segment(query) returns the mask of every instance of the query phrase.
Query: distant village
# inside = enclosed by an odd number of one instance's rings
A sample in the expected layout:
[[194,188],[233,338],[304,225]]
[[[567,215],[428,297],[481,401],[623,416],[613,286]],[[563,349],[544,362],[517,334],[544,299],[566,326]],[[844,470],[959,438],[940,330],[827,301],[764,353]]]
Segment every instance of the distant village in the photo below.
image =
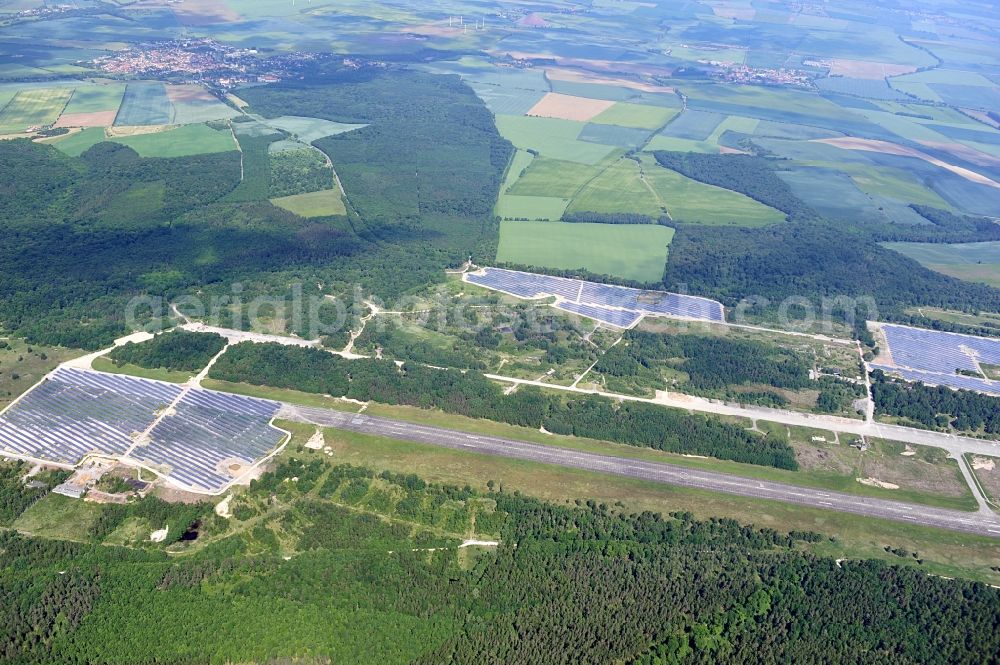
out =
[[256,83],[271,83],[296,76],[297,72],[317,61],[332,56],[307,53],[295,53],[263,58],[255,48],[236,48],[211,39],[186,39],[142,43],[91,61],[91,66],[113,76],[122,78],[153,77],[163,80],[197,81],[221,90],[226,90],[242,85]]

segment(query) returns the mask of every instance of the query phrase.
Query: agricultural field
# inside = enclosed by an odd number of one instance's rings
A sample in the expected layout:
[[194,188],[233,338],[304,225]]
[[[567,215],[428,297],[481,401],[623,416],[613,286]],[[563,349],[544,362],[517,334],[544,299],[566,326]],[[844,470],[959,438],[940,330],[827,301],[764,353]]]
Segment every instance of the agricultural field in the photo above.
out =
[[22,90],[18,92],[0,110],[0,135],[24,132],[33,127],[41,127],[54,124],[65,107],[71,96],[73,89],[61,88],[48,88]]
[[585,268],[592,273],[612,275],[642,282],[656,282],[662,279],[673,229],[656,225],[616,225],[549,222],[520,222],[506,221],[501,223],[500,240],[497,256],[499,261],[515,264],[560,269]]
[[166,125],[172,122],[172,106],[163,82],[133,82],[128,84],[114,124],[120,126]]
[[573,198],[569,211],[578,212],[621,213],[626,212],[645,215],[655,219],[668,214],[667,202],[650,182],[645,173],[641,164],[631,158],[621,158],[608,166],[579,190]]
[[319,191],[299,194],[271,199],[272,204],[305,218],[324,217],[334,215],[346,215],[346,208],[340,193],[336,188]]
[[764,205],[742,194],[696,181],[669,169],[659,167],[651,156],[642,156],[643,172],[649,184],[665,202],[672,219],[697,224],[743,226],[752,227],[769,225],[784,221],[785,215],[776,209]]
[[967,281],[985,283],[1000,288],[1000,242],[983,242],[979,243],[950,244],[938,243],[883,243],[885,247],[901,253],[917,261],[931,270]]
[[577,140],[585,126],[583,122],[553,118],[517,116],[497,116],[496,121],[500,133],[518,148],[535,150],[545,157],[591,165],[597,164],[614,150],[612,146],[598,144]]
[[238,116],[239,112],[226,105],[206,90],[203,86],[195,84],[166,85],[166,94],[173,108],[171,124],[185,125],[220,120],[225,120]]
[[125,91],[125,84],[112,83],[112,84],[82,86],[75,88],[62,114],[59,118],[55,126],[60,127],[108,127],[113,125]]
[[671,108],[624,102],[619,102],[592,118],[591,122],[602,124],[641,129],[656,129],[662,127],[677,115],[677,110]]
[[754,134],[760,121],[758,119],[738,116],[724,116],[720,114],[707,112],[685,111],[672,122],[660,133],[653,137],[648,146],[648,150],[664,150],[718,153],[723,149],[722,137],[727,131],[739,134]]
[[556,197],[534,196],[525,196],[510,194],[501,194],[498,199],[495,213],[504,220],[557,221],[562,217],[570,200]]
[[229,129],[216,129],[203,124],[193,124],[180,126],[165,126],[156,131],[123,136],[110,135],[105,129],[96,127],[83,130],[51,141],[58,149],[72,156],[78,156],[97,143],[108,141],[128,146],[144,157],[177,157],[224,152],[236,150],[236,145]]
[[548,93],[527,112],[526,116],[561,119],[571,121],[588,122],[615,106],[614,102],[554,93]]

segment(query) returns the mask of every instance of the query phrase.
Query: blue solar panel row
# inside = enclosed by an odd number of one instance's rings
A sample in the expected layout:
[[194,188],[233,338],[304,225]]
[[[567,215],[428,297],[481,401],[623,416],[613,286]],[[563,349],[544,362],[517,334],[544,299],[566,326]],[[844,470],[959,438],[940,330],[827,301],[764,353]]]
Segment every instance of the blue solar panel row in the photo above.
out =
[[558,309],[577,314],[605,323],[622,328],[628,328],[633,325],[642,317],[641,313],[631,311],[610,309],[594,305],[565,302],[555,304]]
[[165,383],[74,369],[61,368],[38,385],[0,418],[0,449],[6,452],[66,464],[76,464],[89,454],[98,453],[114,456],[124,454],[132,443],[133,435],[146,429],[155,418],[156,411],[166,406],[180,394],[181,387]]
[[[150,380],[83,370],[62,368],[33,389],[0,418],[0,451],[65,464],[78,464],[89,454],[99,453],[114,457],[125,456],[141,432],[155,422],[157,414],[180,397],[183,390],[181,386]],[[228,467],[236,463],[242,468],[253,464],[274,450],[284,438],[284,433],[268,424],[281,405],[271,401],[192,388],[152,430],[149,442],[135,448],[129,456],[163,469],[168,478],[195,490],[215,492],[223,490],[233,479]]]
[[285,436],[283,432],[271,426],[268,422],[277,412],[280,405],[275,402],[203,390],[192,390],[178,402],[173,413],[164,417],[152,431],[150,443],[135,450],[132,456],[141,461],[169,468],[168,477],[190,487],[203,491],[220,492],[234,479],[226,467],[235,463],[242,468],[253,464],[276,448]]
[[889,374],[896,375],[909,381],[917,381],[933,385],[938,385],[1000,395],[1000,382],[987,380],[963,375],[929,372],[886,365],[872,364],[872,369],[879,369]]
[[[563,309],[568,304],[627,310],[640,314],[662,315],[712,321],[725,321],[722,303],[705,298],[659,291],[647,291],[631,288],[496,268],[484,268],[478,273],[467,273],[466,279],[471,283],[526,299],[556,296],[561,299],[558,306]],[[600,316],[591,316],[598,320],[605,320]]]
[[1000,340],[886,324],[882,324],[882,329],[885,335],[891,355],[896,365],[927,371],[953,373],[959,369],[977,371],[977,361],[988,364],[1000,364]]

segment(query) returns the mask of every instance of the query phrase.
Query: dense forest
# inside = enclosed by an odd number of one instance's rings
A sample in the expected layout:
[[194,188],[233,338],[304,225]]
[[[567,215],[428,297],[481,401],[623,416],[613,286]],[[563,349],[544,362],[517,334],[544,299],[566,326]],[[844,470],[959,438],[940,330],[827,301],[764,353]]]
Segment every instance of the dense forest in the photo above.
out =
[[[70,543],[0,531],[0,660],[13,664],[294,662],[299,663],[555,663],[578,662],[669,663],[869,662],[972,664],[1000,651],[995,622],[1000,593],[988,585],[927,575],[914,557],[909,565],[820,558],[802,551],[824,537],[812,532],[781,533],[723,519],[699,520],[687,513],[634,513],[589,501],[559,506],[495,488],[484,491],[428,483],[417,477],[334,463],[304,451],[305,457],[287,457],[237,497],[233,517],[220,519],[207,504],[160,508],[154,499],[132,506],[104,506],[90,543]],[[145,526],[171,519],[198,519],[206,543],[194,552],[166,555],[163,544],[100,545],[105,532],[124,512]],[[499,545],[470,558],[455,548],[464,532],[499,539]]]
[[440,409],[449,413],[547,430],[559,434],[568,434],[675,452],[706,455],[748,463],[792,469],[798,468],[793,451],[785,442],[767,440],[739,426],[708,417],[644,403],[619,404],[607,398],[595,396],[569,398],[526,387],[506,396],[501,388],[478,372],[440,369],[407,362],[401,369],[391,360],[347,360],[317,349],[267,344],[242,343],[229,348],[208,374],[214,379],[292,389],[360,400]]
[[442,268],[459,263],[480,248],[492,253],[497,231],[490,213],[511,148],[497,133],[489,113],[470,89],[459,80],[398,69],[373,67],[342,71],[313,72],[314,80],[248,89],[245,94],[257,111],[274,115],[297,114],[367,123],[368,128],[323,140],[323,146],[333,158],[349,195],[350,219],[339,217],[306,220],[271,205],[267,146],[284,135],[240,136],[246,169],[241,183],[240,153],[232,152],[176,158],[143,158],[125,146],[102,142],[75,159],[52,147],[23,140],[0,142],[0,275],[0,323],[8,330],[37,342],[96,349],[125,333],[125,305],[133,295],[174,296],[188,292],[231,295],[229,284],[240,280],[246,301],[257,295],[286,295],[291,282],[325,286],[327,292],[360,284],[385,298],[443,278]]
[[[912,305],[934,306],[965,311],[1000,311],[1000,289],[966,282],[931,271],[912,260],[875,243],[865,231],[838,228],[826,223],[803,222],[782,224],[760,229],[700,226],[680,226],[671,245],[671,257],[666,270],[666,286],[675,290],[684,286],[689,292],[714,297],[732,307],[742,299],[756,297],[759,303],[749,311],[774,310],[784,299],[794,297],[819,306],[823,298],[872,296],[880,320],[892,320],[899,317],[905,308]],[[875,319],[875,313],[862,306],[856,311],[859,318]],[[760,297],[769,300],[767,305],[760,304]],[[856,314],[853,310],[840,315]]]
[[892,378],[880,370],[871,373],[873,399],[877,413],[906,419],[930,429],[953,430],[976,433],[1000,434],[1000,398],[968,390],[957,390],[942,386],[930,386],[917,382],[908,382]]
[[140,343],[130,342],[113,350],[107,357],[118,365],[130,364],[151,369],[161,368],[178,371],[197,372],[206,366],[215,355],[222,351],[226,344],[226,339],[215,333],[198,333],[178,329],[156,335],[150,340]]
[[406,242],[411,252],[395,257],[413,272],[413,276],[394,275],[394,282],[367,284],[381,295],[395,295],[416,285],[437,280],[442,266],[461,263],[470,253],[494,251],[497,232],[492,213],[502,175],[514,148],[497,133],[492,116],[475,94],[459,78],[392,69],[367,68],[317,73],[308,80],[245,89],[244,94],[254,111],[268,117],[294,114],[368,126],[315,141],[316,146],[330,157],[348,194],[350,222],[362,237],[379,245]]

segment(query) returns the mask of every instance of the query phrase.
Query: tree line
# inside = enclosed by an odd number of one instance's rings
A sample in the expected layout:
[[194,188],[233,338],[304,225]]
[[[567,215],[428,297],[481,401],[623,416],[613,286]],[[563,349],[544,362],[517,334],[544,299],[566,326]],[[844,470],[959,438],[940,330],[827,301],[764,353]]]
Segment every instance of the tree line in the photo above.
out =
[[227,339],[215,333],[190,332],[180,329],[154,335],[152,339],[139,343],[129,342],[115,349],[107,357],[118,365],[130,364],[151,369],[161,368],[178,371],[197,372],[207,365],[209,361],[225,347]]
[[230,348],[210,370],[211,379],[287,388],[360,400],[438,409],[462,416],[488,419],[557,433],[605,440],[674,452],[708,455],[743,462],[796,470],[794,451],[784,442],[767,440],[738,426],[710,417],[644,403],[619,403],[601,396],[568,397],[550,394],[527,386],[507,396],[499,386],[478,372],[438,369],[408,362],[400,369],[393,361],[372,359],[346,360],[321,350],[270,344],[241,343]]
[[908,382],[890,377],[879,369],[871,373],[872,391],[876,411],[881,414],[904,418],[930,429],[953,430],[977,433],[1000,434],[1000,397],[962,389],[957,390],[944,386],[929,386],[919,382]]

